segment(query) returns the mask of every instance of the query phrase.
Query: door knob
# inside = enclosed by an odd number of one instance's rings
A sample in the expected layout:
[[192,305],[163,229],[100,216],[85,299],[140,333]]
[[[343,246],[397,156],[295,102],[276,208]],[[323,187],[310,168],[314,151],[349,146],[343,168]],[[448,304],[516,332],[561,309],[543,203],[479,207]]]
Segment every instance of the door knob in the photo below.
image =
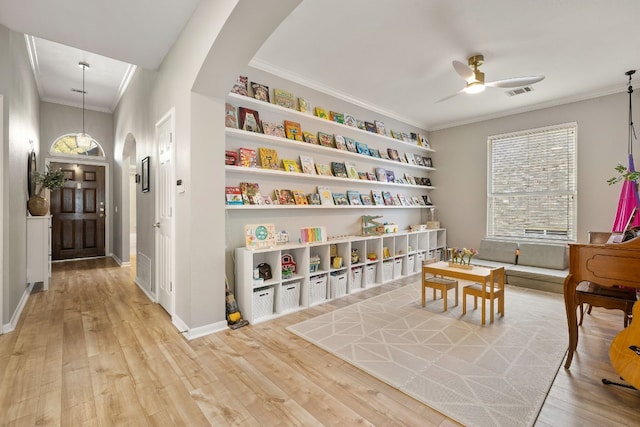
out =
[[161,223],[157,222],[152,225],[154,228],[160,228],[160,224]]

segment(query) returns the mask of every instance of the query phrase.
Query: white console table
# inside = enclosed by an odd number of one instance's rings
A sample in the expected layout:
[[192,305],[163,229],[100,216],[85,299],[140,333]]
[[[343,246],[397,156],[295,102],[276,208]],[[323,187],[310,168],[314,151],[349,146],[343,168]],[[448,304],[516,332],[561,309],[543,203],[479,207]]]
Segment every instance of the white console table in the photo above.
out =
[[51,216],[29,216],[27,219],[27,237],[26,241],[27,253],[27,257],[26,261],[27,269],[26,274],[28,283],[43,282],[43,289],[48,290],[51,273]]

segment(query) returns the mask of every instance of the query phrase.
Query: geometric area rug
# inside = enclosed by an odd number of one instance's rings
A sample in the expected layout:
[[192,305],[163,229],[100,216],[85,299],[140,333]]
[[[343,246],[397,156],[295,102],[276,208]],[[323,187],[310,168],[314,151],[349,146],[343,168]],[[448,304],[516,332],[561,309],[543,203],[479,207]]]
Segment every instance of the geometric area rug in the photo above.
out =
[[[563,295],[505,286],[505,317],[496,316],[493,324],[488,323],[480,325],[480,300],[478,310],[473,310],[473,298],[468,296],[466,316],[462,316],[462,291],[458,306],[454,305],[454,294],[450,290],[448,311],[444,313],[442,299],[432,300],[432,289],[427,289],[427,305],[421,308],[420,281],[290,326],[288,330],[429,406],[467,426],[530,426],[534,424],[567,350],[568,340]],[[459,281],[460,288],[467,283]]]

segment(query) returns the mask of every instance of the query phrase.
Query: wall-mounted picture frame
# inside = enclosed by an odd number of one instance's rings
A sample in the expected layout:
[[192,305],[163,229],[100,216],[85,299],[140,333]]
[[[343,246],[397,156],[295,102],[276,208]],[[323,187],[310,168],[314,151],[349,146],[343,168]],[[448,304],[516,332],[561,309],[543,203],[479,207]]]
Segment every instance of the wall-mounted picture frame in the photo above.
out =
[[150,191],[150,179],[149,181],[150,166],[149,161],[150,163],[150,157],[148,156],[142,159],[141,176],[142,188],[142,192],[145,193]]

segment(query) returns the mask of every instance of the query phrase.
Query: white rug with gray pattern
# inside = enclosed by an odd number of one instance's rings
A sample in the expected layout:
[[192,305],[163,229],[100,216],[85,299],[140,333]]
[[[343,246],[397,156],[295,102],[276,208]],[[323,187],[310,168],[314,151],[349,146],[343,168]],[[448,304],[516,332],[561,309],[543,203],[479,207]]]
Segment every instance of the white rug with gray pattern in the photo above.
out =
[[495,322],[484,326],[480,324],[480,308],[473,310],[473,297],[468,297],[466,315],[462,317],[462,290],[459,303],[456,307],[453,290],[449,292],[449,310],[443,313],[442,299],[432,300],[432,290],[428,288],[426,308],[420,306],[420,286],[417,282],[291,326],[290,331],[467,426],[532,426],[535,421],[565,354],[568,342],[563,295],[506,286],[505,317],[496,316]]

